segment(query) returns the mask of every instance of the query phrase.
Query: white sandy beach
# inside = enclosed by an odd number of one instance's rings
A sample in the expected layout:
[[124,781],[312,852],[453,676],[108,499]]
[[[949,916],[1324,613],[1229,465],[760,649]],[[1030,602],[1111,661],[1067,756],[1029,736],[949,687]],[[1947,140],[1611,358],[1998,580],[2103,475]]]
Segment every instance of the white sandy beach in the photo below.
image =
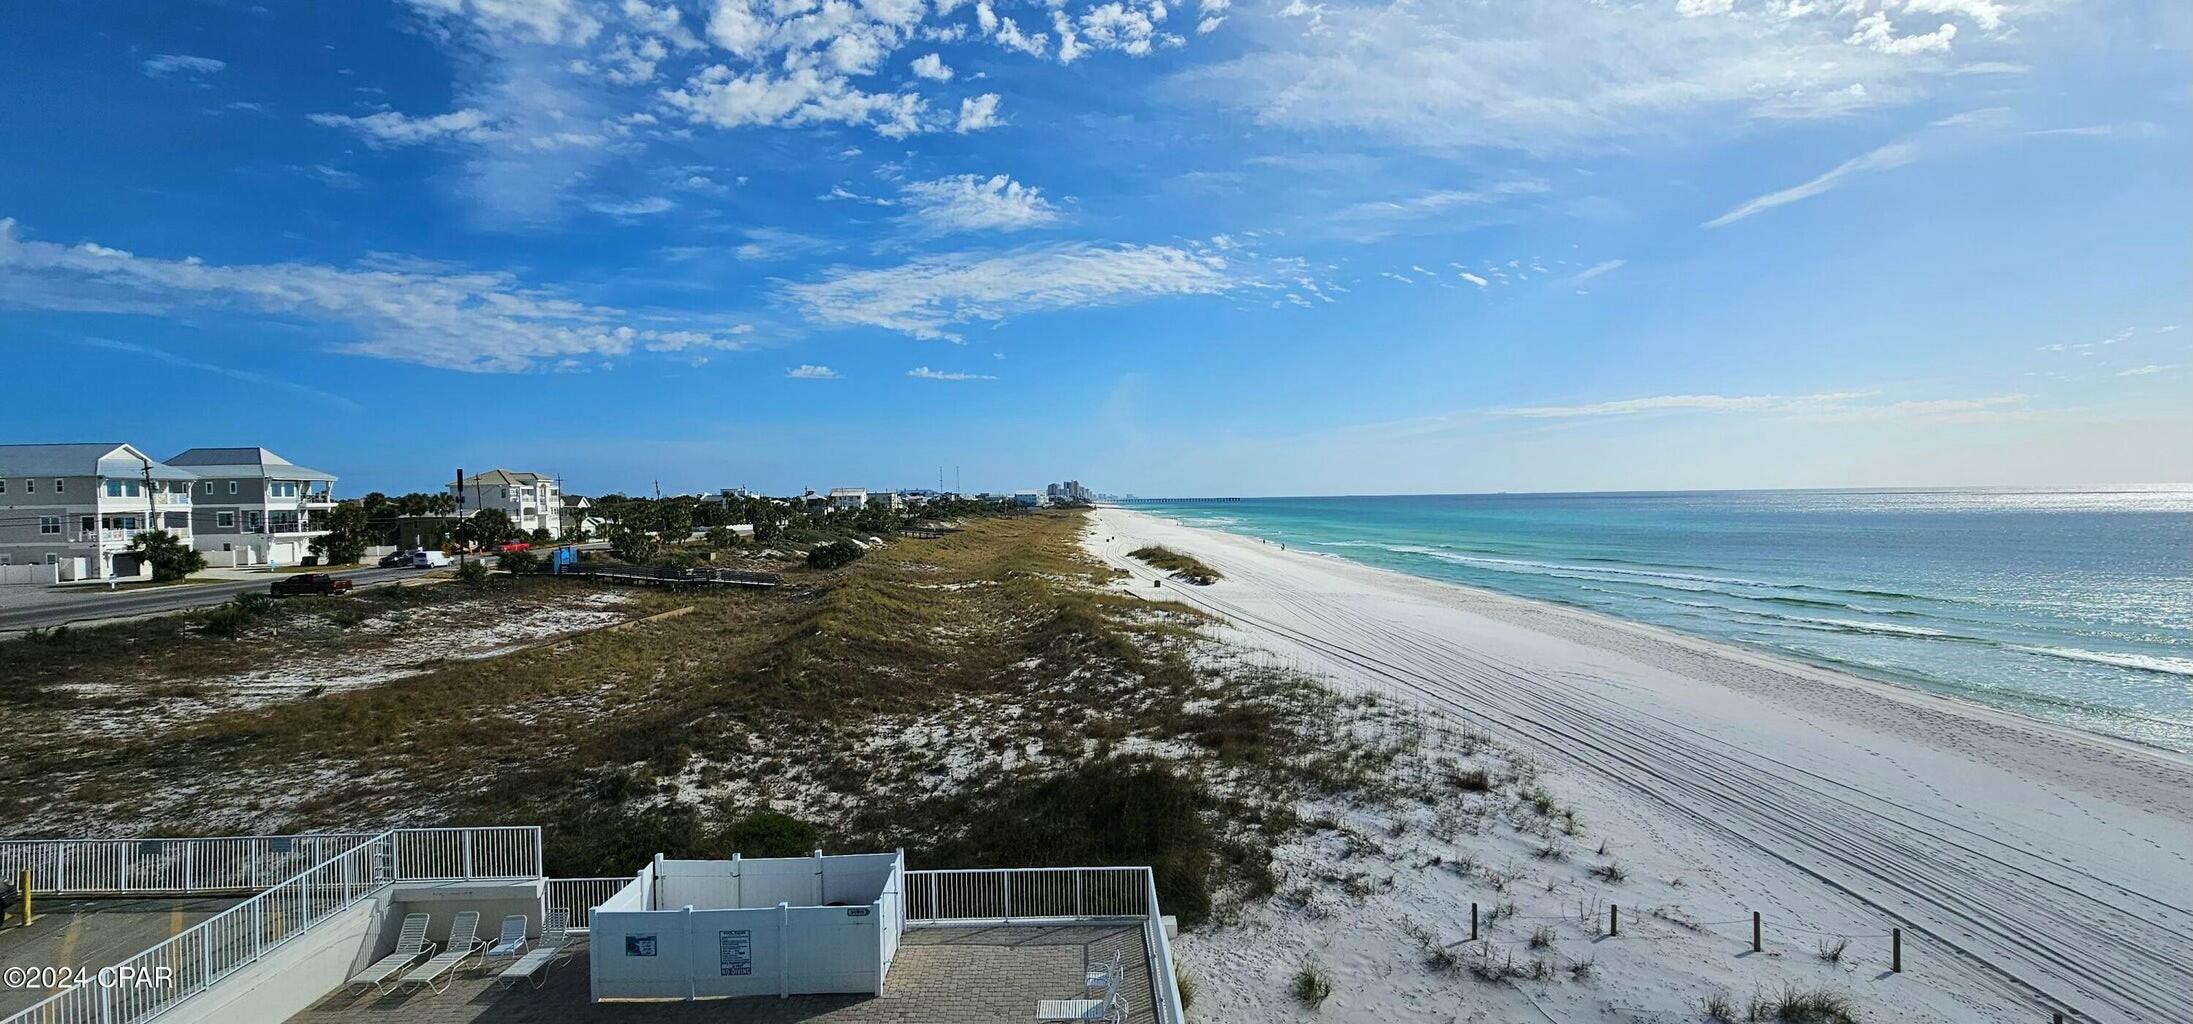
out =
[[[1424,867],[1463,858],[1517,860],[1515,837],[1492,834],[1450,837],[1386,821],[1385,890],[1329,914],[1273,907],[1181,940],[1178,953],[1198,986],[1196,1016],[1208,1020],[1699,1020],[1699,999],[1719,989],[1738,1000],[1790,985],[1849,993],[1870,1021],[2048,1021],[2055,1010],[2074,1020],[2184,1022],[2193,1012],[2193,761],[2016,717],[1569,609],[1421,579],[1108,507],[1092,515],[1091,550],[1133,577],[1120,585],[1145,598],[1184,601],[1226,620],[1225,639],[1267,651],[1345,690],[1368,690],[1427,707],[1533,755],[1589,825],[1577,865],[1518,860],[1529,878],[1503,897],[1465,874]],[[1403,928],[1466,939],[1469,901],[1513,900],[1516,916],[1489,936],[1523,958],[1533,918],[1546,920],[1565,963],[1591,962],[1575,975],[1494,984],[1428,970]],[[1153,542],[1193,555],[1225,575],[1207,588],[1175,583],[1126,553]],[[1334,995],[1313,1015],[1288,995],[1288,977],[1308,959],[1328,967]],[[1624,906],[1621,937],[1591,935],[1600,902]],[[1618,856],[1629,877],[1608,882],[1586,874],[1587,865]],[[1904,973],[1889,973],[1887,931],[1904,929]],[[1282,851],[1283,867],[1346,854],[1307,848]],[[1750,912],[1764,914],[1766,950],[1750,953]],[[1855,936],[1841,961],[1820,955],[1835,935]]]

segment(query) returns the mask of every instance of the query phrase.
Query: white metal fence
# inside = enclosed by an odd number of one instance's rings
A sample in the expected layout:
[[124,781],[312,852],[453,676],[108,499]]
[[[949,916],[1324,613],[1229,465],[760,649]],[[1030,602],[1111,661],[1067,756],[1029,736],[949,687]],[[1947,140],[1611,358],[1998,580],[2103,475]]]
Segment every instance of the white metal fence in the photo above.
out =
[[605,878],[546,879],[546,906],[550,909],[566,909],[570,915],[570,928],[575,931],[588,930],[590,911],[609,899],[635,880],[630,876]]
[[906,871],[905,914],[908,927],[971,924],[1044,924],[1134,920],[1140,923],[1150,967],[1153,998],[1160,1024],[1184,1024],[1185,1019],[1169,944],[1164,930],[1153,873],[1146,867],[975,869]]
[[[370,897],[390,882],[541,877],[539,827],[405,829],[354,836],[351,846],[311,865],[233,907],[34,1006],[5,1019],[0,1024],[132,1024],[146,1020],[203,991],[328,918]],[[76,851],[64,850],[59,862],[103,863],[90,851],[116,843],[149,844],[154,840],[40,841],[78,844]],[[233,863],[200,851],[193,858],[213,857],[216,863]],[[333,840],[332,836],[273,838]],[[110,892],[143,892],[147,889],[117,888]],[[119,871],[110,878],[119,883],[128,881]],[[223,840],[161,841],[215,843]]]
[[1136,867],[917,870],[906,872],[907,888],[906,911],[908,925],[963,923],[1026,923],[1134,919],[1152,915],[1155,905],[1147,868]]
[[247,837],[24,840],[0,841],[0,878],[13,882],[23,870],[30,870],[34,892],[58,895],[97,895],[255,892],[267,888],[374,837],[363,832]]

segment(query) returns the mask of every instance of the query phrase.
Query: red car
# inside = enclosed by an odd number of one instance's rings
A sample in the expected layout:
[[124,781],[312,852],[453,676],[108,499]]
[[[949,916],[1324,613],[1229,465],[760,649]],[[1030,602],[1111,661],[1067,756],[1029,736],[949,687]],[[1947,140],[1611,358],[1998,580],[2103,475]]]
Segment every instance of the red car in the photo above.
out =
[[506,553],[523,552],[530,550],[530,543],[523,541],[509,541],[496,546],[495,551]]
[[275,582],[271,586],[271,593],[275,596],[333,595],[348,594],[353,588],[353,582],[346,578],[340,578],[324,573],[308,573],[291,576]]

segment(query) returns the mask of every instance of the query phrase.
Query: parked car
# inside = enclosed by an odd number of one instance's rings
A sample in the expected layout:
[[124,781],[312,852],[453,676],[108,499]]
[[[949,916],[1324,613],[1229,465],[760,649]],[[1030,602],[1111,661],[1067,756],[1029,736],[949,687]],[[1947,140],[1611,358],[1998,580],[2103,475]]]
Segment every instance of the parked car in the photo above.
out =
[[451,561],[448,555],[440,551],[434,550],[421,550],[412,553],[412,560],[409,564],[414,568],[422,568],[426,569],[446,567],[450,565]]
[[346,578],[341,578],[325,573],[305,573],[291,576],[275,582],[271,585],[271,593],[276,596],[327,595],[340,595],[349,593],[353,588],[353,582]]
[[530,550],[531,544],[525,541],[508,541],[495,546],[495,550],[502,553],[521,552]]
[[408,550],[398,550],[380,558],[377,564],[382,568],[390,568],[409,567],[413,562],[415,552]]

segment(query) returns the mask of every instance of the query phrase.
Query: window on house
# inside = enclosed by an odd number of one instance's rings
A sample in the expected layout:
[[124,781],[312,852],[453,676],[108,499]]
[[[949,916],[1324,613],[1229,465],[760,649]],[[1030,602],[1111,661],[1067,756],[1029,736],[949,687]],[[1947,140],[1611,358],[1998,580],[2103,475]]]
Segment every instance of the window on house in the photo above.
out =
[[35,492],[35,480],[27,479],[24,482],[26,493]]
[[234,480],[227,481],[228,487],[228,492],[230,495],[234,495],[238,493],[238,482]]
[[298,495],[298,484],[293,481],[275,481],[269,483],[269,494],[274,497],[293,498]]
[[231,511],[223,511],[217,513],[217,527],[224,529],[230,529],[235,527],[235,513]]
[[41,516],[39,520],[39,534],[44,535],[59,535],[62,531],[62,518],[58,516]]
[[55,478],[53,482],[53,488],[56,493],[62,493],[65,489],[65,480],[61,478]]
[[141,493],[139,482],[134,480],[116,480],[110,479],[105,482],[105,493],[111,497],[139,497]]
[[95,520],[93,516],[83,516],[80,521],[80,529],[86,533],[90,533],[95,527]]
[[0,479],[0,493],[6,493],[6,483],[4,479]]

